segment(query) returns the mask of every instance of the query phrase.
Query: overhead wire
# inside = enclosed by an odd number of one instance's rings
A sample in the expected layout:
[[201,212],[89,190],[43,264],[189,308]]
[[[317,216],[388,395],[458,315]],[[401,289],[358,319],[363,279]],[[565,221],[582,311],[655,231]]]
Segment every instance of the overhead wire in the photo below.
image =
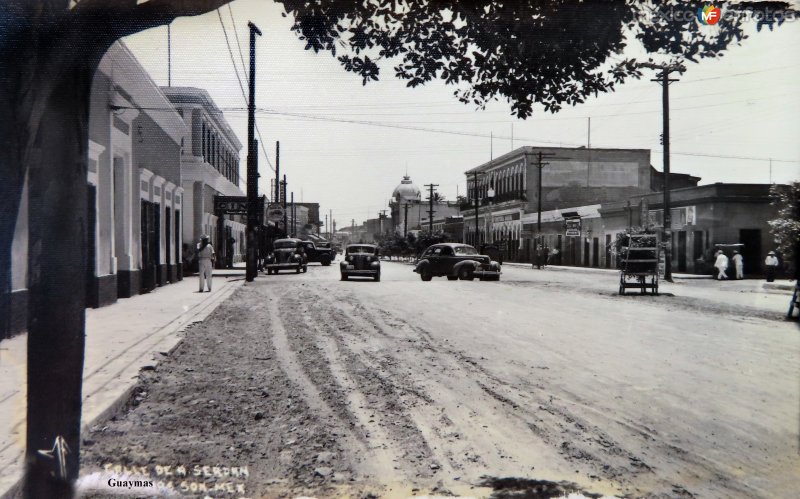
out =
[[[240,77],[238,67],[235,60],[228,36],[226,27],[224,23],[219,9],[217,9],[220,24],[222,28],[228,50],[234,69],[245,104],[247,106],[249,101]],[[264,143],[257,125],[254,126],[259,137],[259,145],[270,168],[274,173],[276,170],[270,160],[264,145]],[[243,57],[240,51],[240,57],[243,62]],[[234,31],[236,30],[235,23],[233,24]],[[246,76],[247,74],[246,69],[243,68]]]

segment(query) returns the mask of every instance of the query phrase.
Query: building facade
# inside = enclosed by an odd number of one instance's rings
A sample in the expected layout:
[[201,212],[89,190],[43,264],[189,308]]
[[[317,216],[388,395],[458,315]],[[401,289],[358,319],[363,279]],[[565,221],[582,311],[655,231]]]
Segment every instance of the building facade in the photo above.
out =
[[[89,234],[87,261],[87,307],[103,306],[181,279],[182,220],[185,202],[181,179],[181,144],[189,132],[183,120],[128,49],[120,42],[110,48],[101,61],[92,82],[90,102],[87,178],[88,190],[87,199]],[[10,331],[0,332],[0,337],[25,330],[27,311],[28,205],[27,186],[24,191],[12,244],[12,286]]]
[[190,87],[162,87],[163,92],[182,118],[188,131],[181,149],[181,173],[186,205],[192,208],[184,213],[183,237],[187,245],[197,243],[202,235],[208,235],[218,254],[217,266],[221,267],[230,262],[239,262],[244,260],[246,220],[240,215],[225,215],[214,211],[214,196],[245,196],[240,187],[239,152],[243,146],[206,90]]

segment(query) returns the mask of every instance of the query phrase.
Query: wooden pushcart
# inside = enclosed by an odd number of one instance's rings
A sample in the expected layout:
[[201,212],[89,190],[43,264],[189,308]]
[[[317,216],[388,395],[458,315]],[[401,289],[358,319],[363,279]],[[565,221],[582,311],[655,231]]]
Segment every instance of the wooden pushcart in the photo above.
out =
[[656,234],[625,234],[619,253],[619,259],[620,279],[619,294],[624,295],[626,289],[639,289],[642,294],[646,294],[649,289],[652,295],[658,295],[658,273],[659,249]]

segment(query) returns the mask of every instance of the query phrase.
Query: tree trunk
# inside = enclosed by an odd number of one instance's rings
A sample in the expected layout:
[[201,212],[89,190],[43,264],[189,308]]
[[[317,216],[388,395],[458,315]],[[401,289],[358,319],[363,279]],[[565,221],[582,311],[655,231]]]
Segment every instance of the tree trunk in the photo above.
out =
[[[0,171],[4,180],[0,185],[0,201],[3,215],[0,219],[0,284],[4,297],[11,286],[11,245],[25,173],[28,177],[28,299],[27,420],[24,495],[29,498],[73,497],[73,484],[79,473],[80,433],[84,347],[87,239],[87,181],[89,101],[93,73],[111,41],[91,37],[79,23],[69,27],[30,23],[16,41],[26,41],[18,51],[8,50],[8,45],[0,47],[0,66],[5,76],[0,85],[0,104],[8,104],[10,118],[0,128],[3,138]],[[52,452],[57,439],[66,443],[66,457],[62,462],[58,452]]]

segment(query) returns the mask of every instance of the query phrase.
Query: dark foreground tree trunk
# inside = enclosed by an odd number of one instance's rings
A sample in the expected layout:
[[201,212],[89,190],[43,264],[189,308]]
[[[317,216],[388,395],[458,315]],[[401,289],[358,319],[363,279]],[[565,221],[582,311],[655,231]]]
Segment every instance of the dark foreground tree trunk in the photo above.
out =
[[115,0],[87,0],[73,4],[68,0],[0,0],[0,192],[0,338],[8,330],[12,259],[11,248],[26,174],[28,179],[28,352],[27,369],[28,391],[24,495],[28,498],[58,498],[74,496],[73,483],[78,478],[84,353],[87,238],[87,174],[88,124],[91,83],[97,65],[109,46],[121,37],[172,21],[178,15],[201,15],[231,0],[153,0],[146,2]]

